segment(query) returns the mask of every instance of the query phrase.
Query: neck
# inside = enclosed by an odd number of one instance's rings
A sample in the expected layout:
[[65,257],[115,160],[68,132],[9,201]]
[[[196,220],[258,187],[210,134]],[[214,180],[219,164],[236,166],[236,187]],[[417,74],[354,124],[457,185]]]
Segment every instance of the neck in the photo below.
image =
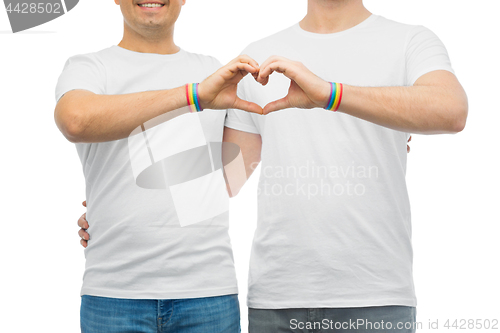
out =
[[167,54],[176,54],[180,49],[174,42],[173,34],[174,30],[173,27],[167,30],[162,30],[161,32],[153,31],[145,33],[141,33],[134,30],[125,24],[123,40],[117,45],[119,46],[132,51],[144,53]]
[[354,27],[369,17],[371,14],[364,6],[362,0],[308,0],[308,13],[300,23],[301,28],[310,32],[323,34],[339,32]]

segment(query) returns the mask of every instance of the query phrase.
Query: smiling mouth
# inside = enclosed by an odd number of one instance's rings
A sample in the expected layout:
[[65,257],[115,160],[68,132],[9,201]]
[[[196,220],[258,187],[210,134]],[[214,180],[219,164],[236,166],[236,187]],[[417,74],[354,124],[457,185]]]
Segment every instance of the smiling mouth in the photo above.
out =
[[142,3],[144,4],[140,4],[137,6],[144,8],[159,8],[164,6],[164,4],[158,3]]

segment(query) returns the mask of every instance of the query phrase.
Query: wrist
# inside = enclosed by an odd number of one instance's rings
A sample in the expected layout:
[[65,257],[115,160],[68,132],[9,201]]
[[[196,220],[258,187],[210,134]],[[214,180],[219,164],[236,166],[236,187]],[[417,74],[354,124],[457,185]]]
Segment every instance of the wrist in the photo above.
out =
[[334,82],[329,82],[330,88],[330,93],[329,97],[328,102],[324,108],[325,109],[331,111],[338,111],[339,108],[342,102],[344,88],[343,84]]
[[199,84],[197,83],[189,83],[191,84],[186,84],[185,89],[187,103],[192,113],[196,112],[200,112],[204,110],[202,106],[201,101],[199,94]]

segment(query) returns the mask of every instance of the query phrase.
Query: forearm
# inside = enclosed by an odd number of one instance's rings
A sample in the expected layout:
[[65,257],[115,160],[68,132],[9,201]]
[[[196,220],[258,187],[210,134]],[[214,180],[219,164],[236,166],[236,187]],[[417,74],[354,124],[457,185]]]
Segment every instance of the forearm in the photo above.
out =
[[228,153],[233,150],[232,145],[236,146],[236,150],[240,152],[237,158],[233,160],[224,167],[226,181],[229,195],[232,197],[236,196],[257,167],[261,159],[262,140],[260,135],[236,130],[231,128],[225,127],[223,140],[225,148],[222,152],[222,159],[227,160],[228,159],[226,155],[234,155]]
[[342,101],[339,111],[374,123],[382,126],[401,131],[414,133],[427,134],[452,133],[460,132],[465,125],[467,114],[467,100],[462,96],[457,96],[457,89],[453,87],[439,86],[384,87],[357,87],[344,85],[344,92]]
[[73,142],[101,142],[121,139],[127,137],[136,128],[145,122],[167,112],[177,110],[187,105],[184,86],[172,89],[119,95],[99,95],[84,91],[71,91],[61,98],[56,108],[55,116],[57,125],[68,139]]
[[283,74],[292,80],[287,96],[279,100],[271,102],[264,107],[263,114],[289,108],[325,108],[339,111],[364,120],[386,127],[400,131],[425,134],[452,133],[460,132],[464,128],[468,112],[468,101],[464,90],[454,74],[445,70],[432,71],[419,77],[411,87],[360,87],[344,85],[343,92],[317,76],[300,63],[282,57],[272,56],[262,65],[257,81],[265,86],[268,82],[270,75],[276,71]]
[[[127,137],[136,128],[147,121],[165,113],[175,111],[172,117],[189,110],[182,108],[188,105],[186,94],[186,86],[167,90],[162,90],[120,95],[97,95],[85,90],[74,90],[67,93],[59,100],[55,112],[55,120],[62,133],[72,142],[101,142],[121,139]],[[261,113],[262,109],[259,105],[239,99],[236,94],[236,86],[244,76],[251,72],[254,76],[258,71],[258,64],[252,59],[246,56],[240,56],[218,70],[198,85],[199,89],[193,89],[189,94],[191,103],[197,104],[197,108],[221,110],[232,108]]]

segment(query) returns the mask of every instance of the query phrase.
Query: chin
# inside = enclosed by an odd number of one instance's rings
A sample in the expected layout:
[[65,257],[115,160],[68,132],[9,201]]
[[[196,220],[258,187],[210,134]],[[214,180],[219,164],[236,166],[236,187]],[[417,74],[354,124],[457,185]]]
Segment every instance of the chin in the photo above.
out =
[[137,25],[142,29],[140,30],[152,30],[157,31],[159,30],[166,29],[165,25],[163,25],[158,22],[157,22],[150,20],[145,20]]

